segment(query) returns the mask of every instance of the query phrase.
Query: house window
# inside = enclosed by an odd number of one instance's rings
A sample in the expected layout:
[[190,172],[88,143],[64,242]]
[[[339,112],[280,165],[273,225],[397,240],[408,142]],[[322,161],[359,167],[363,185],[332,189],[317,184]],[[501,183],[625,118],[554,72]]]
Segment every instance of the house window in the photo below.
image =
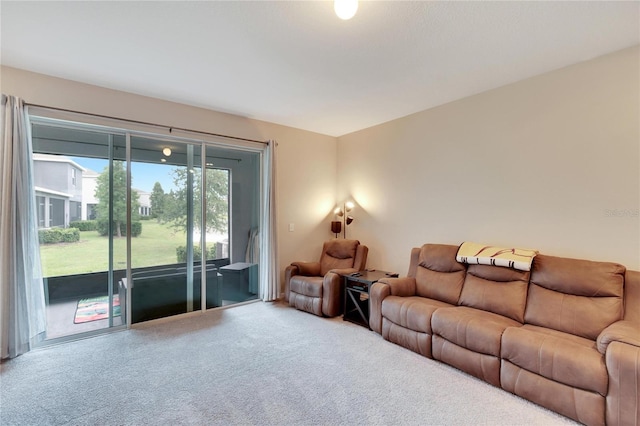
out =
[[77,179],[77,170],[74,168],[72,168],[71,171],[71,182],[73,187],[76,187]]
[[82,206],[81,202],[71,201],[69,202],[70,206],[69,210],[70,218],[69,217],[70,222],[73,222],[81,220],[81,216],[82,210],[81,208]]
[[37,196],[37,209],[38,225],[41,229],[45,227],[45,197],[41,196]]
[[65,227],[65,200],[56,198],[50,198],[50,220],[49,227]]

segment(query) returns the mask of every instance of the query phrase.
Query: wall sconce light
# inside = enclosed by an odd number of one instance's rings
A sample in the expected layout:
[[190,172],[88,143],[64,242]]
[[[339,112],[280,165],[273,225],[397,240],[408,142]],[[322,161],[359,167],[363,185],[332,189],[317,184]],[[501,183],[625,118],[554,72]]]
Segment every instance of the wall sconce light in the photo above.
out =
[[171,157],[172,151],[170,148],[166,147],[164,148],[163,148],[162,152],[165,156],[169,157],[170,155]]
[[331,228],[332,232],[336,234],[336,238],[340,232],[340,228],[342,227],[343,233],[343,238],[347,239],[346,238],[346,227],[354,221],[354,217],[350,215],[345,214],[349,212],[354,208],[353,202],[349,201],[344,204],[343,208],[339,207],[339,206],[334,209],[333,213],[337,216],[343,218],[344,227],[340,226],[343,224],[339,221],[331,221]]

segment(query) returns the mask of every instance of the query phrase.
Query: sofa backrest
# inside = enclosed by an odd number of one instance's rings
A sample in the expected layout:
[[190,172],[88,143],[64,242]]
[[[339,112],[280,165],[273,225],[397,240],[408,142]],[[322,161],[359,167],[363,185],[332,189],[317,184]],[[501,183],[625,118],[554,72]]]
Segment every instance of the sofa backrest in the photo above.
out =
[[546,327],[595,340],[604,328],[623,317],[623,299],[625,267],[619,264],[539,255],[534,258],[524,319],[526,323]]
[[[356,258],[357,250],[360,244],[361,243],[357,240],[334,239],[324,243],[320,261],[321,276],[323,276],[332,269],[342,269],[353,268]],[[364,269],[364,265],[362,265],[362,269]]]
[[456,253],[459,246],[435,244],[426,244],[421,247],[415,272],[416,286],[416,295],[438,300],[452,304],[457,304],[465,277],[466,271],[466,266],[456,261]]
[[523,323],[527,296],[527,291],[530,275],[530,271],[522,271],[507,267],[475,264],[468,266],[466,276],[458,305],[468,306],[502,315]]

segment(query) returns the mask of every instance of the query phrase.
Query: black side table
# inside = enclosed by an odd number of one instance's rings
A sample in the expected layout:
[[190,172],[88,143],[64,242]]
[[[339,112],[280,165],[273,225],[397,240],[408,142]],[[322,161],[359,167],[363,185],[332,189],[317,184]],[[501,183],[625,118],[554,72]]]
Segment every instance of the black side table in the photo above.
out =
[[385,277],[397,277],[398,275],[384,271],[372,270],[365,270],[344,276],[345,282],[344,305],[344,312],[343,319],[365,327],[370,328],[369,323],[369,314],[370,310],[369,301],[369,291],[372,284]]

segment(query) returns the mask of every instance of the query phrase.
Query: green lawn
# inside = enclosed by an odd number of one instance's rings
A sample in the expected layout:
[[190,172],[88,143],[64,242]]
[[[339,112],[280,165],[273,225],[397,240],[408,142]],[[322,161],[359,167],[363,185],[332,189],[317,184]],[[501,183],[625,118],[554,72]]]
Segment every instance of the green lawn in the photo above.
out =
[[[80,241],[75,243],[66,243],[41,245],[40,250],[44,276],[47,277],[104,271],[108,270],[108,238],[100,236],[96,231],[80,232]],[[177,263],[176,247],[186,245],[186,234],[182,231],[177,231],[165,224],[160,224],[155,221],[143,221],[141,235],[132,239],[132,268]],[[114,238],[114,269],[126,269],[126,237]]]

